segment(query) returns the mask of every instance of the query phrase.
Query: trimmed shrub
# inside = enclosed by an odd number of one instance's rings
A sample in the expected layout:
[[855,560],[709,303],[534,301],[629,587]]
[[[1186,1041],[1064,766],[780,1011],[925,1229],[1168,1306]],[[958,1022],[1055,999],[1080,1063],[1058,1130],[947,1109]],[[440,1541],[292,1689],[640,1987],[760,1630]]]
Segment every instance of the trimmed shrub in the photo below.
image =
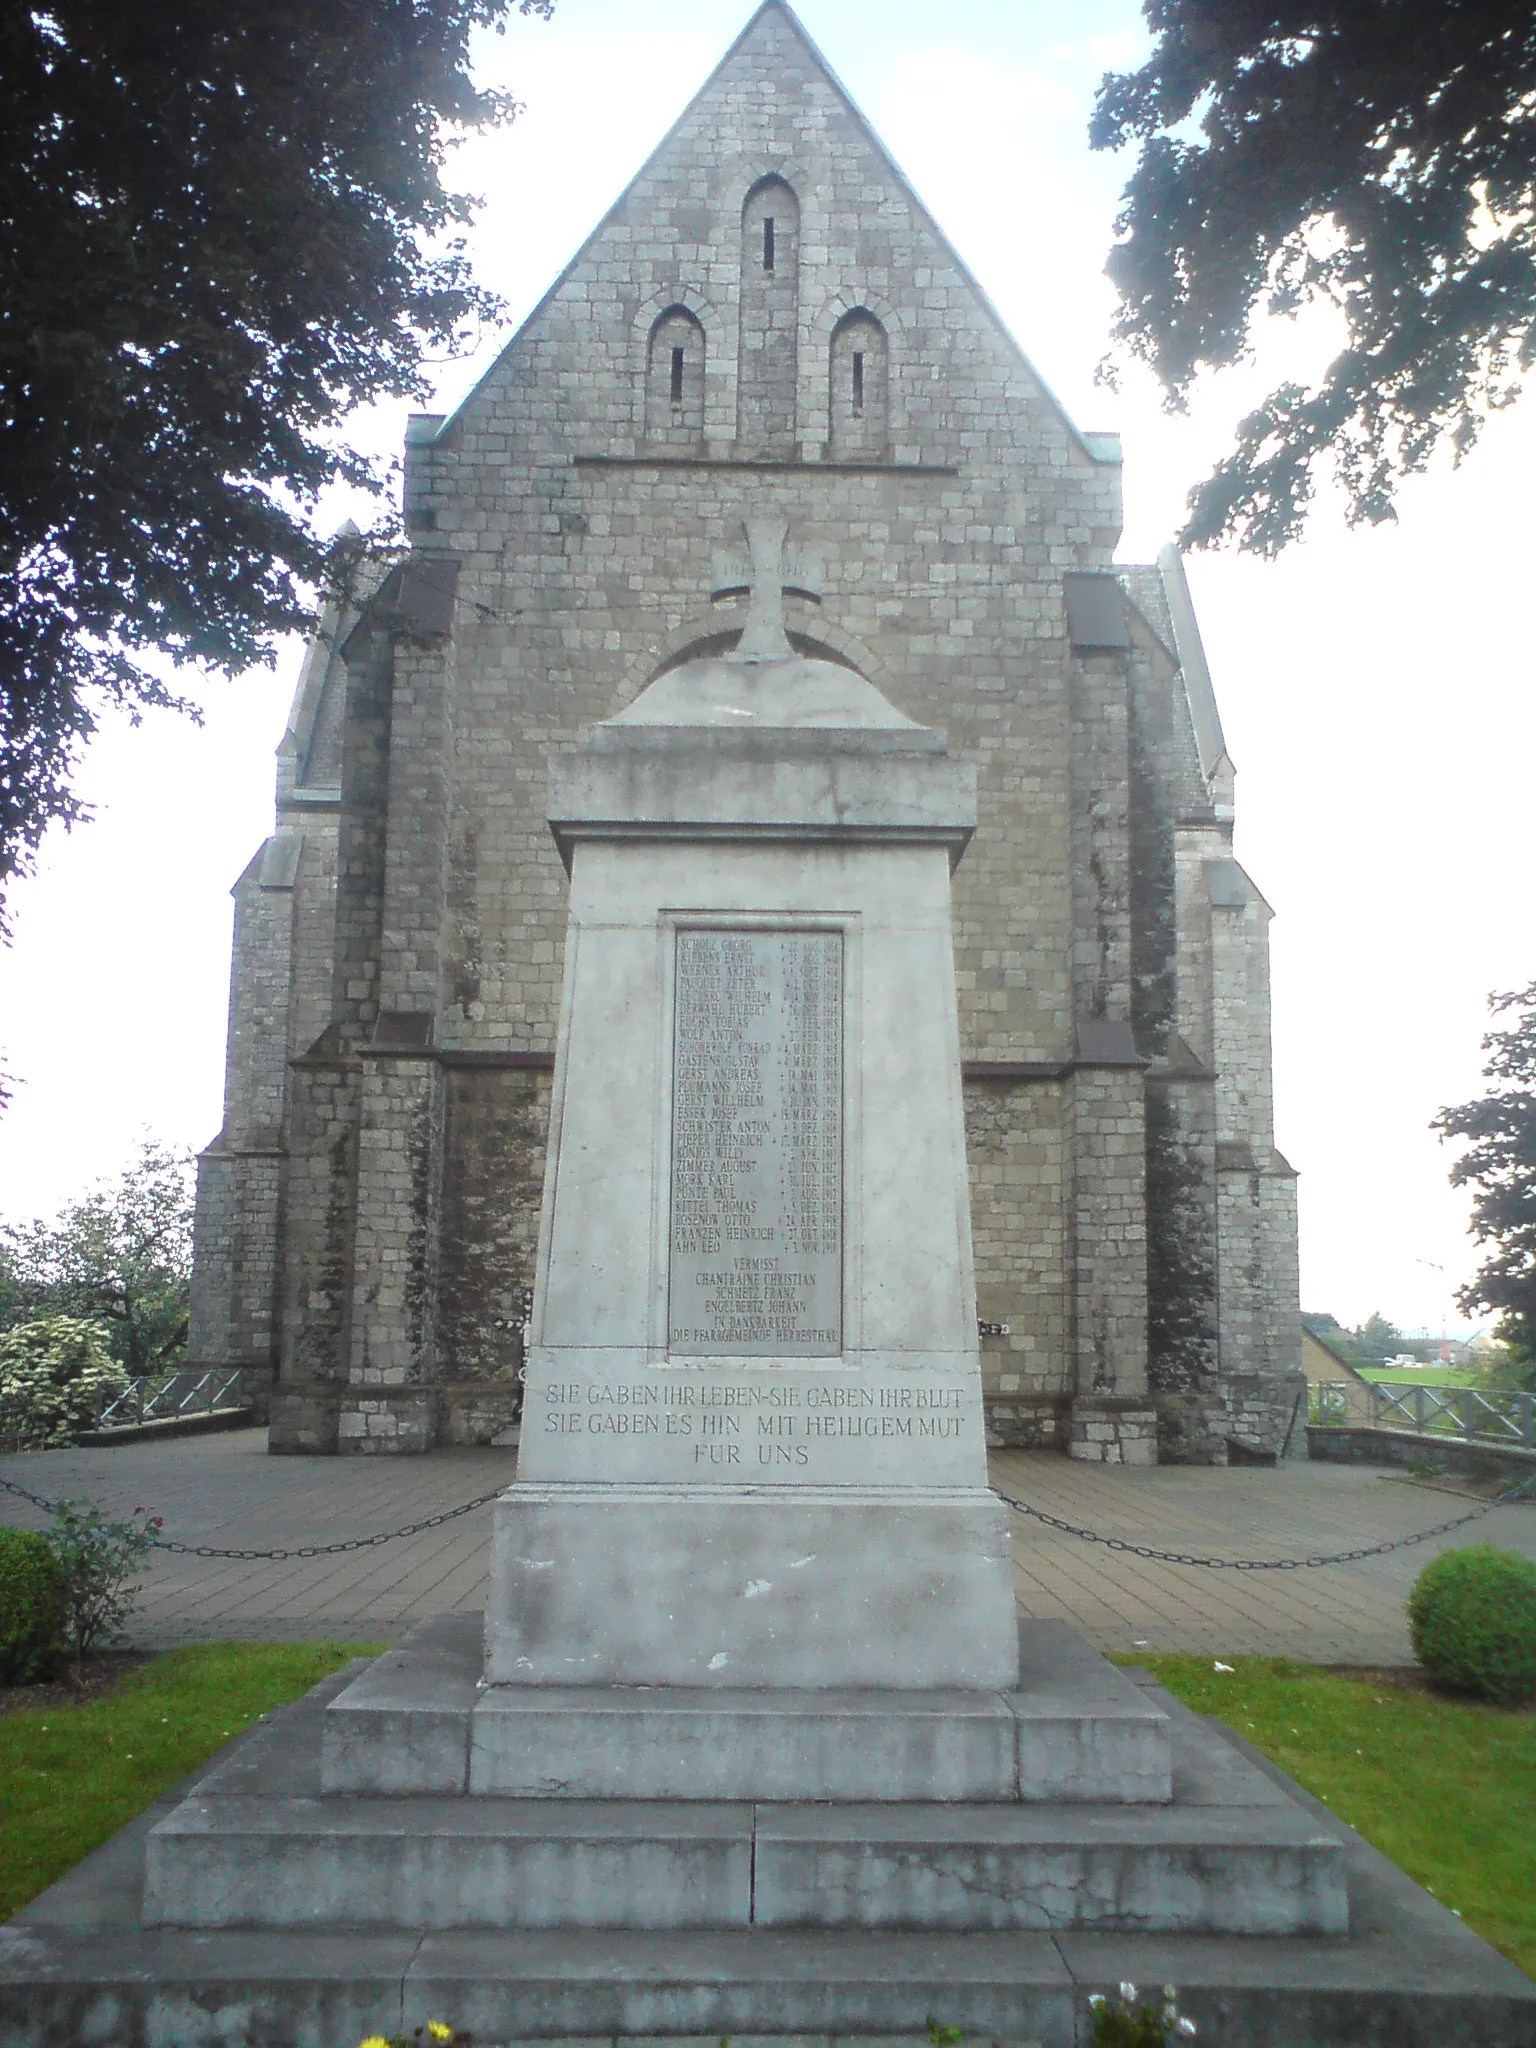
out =
[[45,1677],[61,1655],[66,1619],[64,1577],[48,1539],[39,1533],[0,1527],[0,1684],[27,1684]]
[[1434,1677],[1505,1705],[1536,1695],[1536,1563],[1489,1544],[1451,1549],[1429,1563],[1418,1576],[1407,1601],[1410,1632],[1416,1658]]
[[18,1446],[36,1448],[67,1445],[94,1423],[99,1395],[120,1392],[127,1384],[127,1373],[108,1355],[101,1326],[84,1318],[60,1315],[39,1317],[0,1334],[0,1438]]

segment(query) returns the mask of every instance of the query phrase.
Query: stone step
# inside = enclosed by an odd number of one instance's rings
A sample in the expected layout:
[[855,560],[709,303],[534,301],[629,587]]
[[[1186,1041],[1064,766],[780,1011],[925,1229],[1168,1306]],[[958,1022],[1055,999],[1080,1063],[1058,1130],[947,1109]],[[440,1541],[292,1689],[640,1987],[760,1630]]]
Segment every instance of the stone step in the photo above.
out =
[[964,1693],[878,1695],[855,1692],[714,1694],[672,1689],[500,1688],[489,1689],[474,1710],[469,1732],[468,1791],[481,1796],[791,1801],[795,1799],[1004,1801],[1015,1798],[1017,1728],[1002,1697]]
[[854,1927],[870,1930],[1109,1930],[1169,1933],[1284,1935],[1346,1932],[1348,1909],[1340,1845],[1303,1816],[1280,1809],[1204,1807],[1190,1811],[1015,1806],[980,1809],[952,1807],[759,1809],[755,1844],[754,1923],[766,1927]]
[[389,1929],[839,1927],[894,1930],[1105,1930],[1281,1934],[1344,1932],[1347,1910],[1338,1840],[1285,1806],[1120,1809],[982,1804],[755,1807],[697,1802],[214,1797],[195,1793],[150,1833],[146,1858],[145,1922],[199,1928],[261,1927]]
[[1019,1689],[1015,1692],[701,1689],[657,1687],[481,1687],[478,1618],[450,1617],[424,1626],[349,1685],[325,1712],[321,1782],[328,1793],[461,1794],[516,1798],[722,1800],[1167,1802],[1172,1793],[1168,1721],[1162,1709],[1062,1623],[1024,1622]]
[[[967,1933],[749,1927],[718,1930],[489,1930],[185,1929],[144,1925],[144,1855],[148,1835],[180,1802],[172,1793],[83,1861],[0,1931],[0,2041],[8,2048],[67,2048],[135,2042],[246,2048],[355,2042],[444,2019],[504,2048],[710,2048],[724,2035],[755,2048],[926,2048],[928,2014],[982,2048],[989,2042],[1071,2048],[1086,2031],[1085,1998],[1128,1977],[1147,1987],[1175,1981],[1205,2040],[1230,2048],[1442,2048],[1536,2048],[1536,1985],[1269,1765],[1259,1766],[1230,1735],[1163,1698],[1174,1734],[1177,1809],[1277,1808],[1306,1816],[1341,1843],[1352,1897],[1348,1934],[1272,1937],[1130,1933],[1120,1931]],[[222,1801],[291,1792],[318,1801],[320,1720],[349,1672],[239,1737],[199,1778],[201,1792]],[[462,1811],[476,1801],[423,1802]]]
[[199,1928],[725,1928],[750,1923],[753,1811],[750,1807],[668,1802],[562,1802],[408,1798],[221,1798],[193,1793],[152,1831],[146,1845],[144,1923]]
[[1099,1935],[734,1932],[696,1933],[450,1933],[437,1935],[148,1931],[35,1909],[0,1933],[0,2038],[8,2048],[115,2048],[126,2042],[195,2048],[335,2048],[448,2020],[479,2042],[510,2048],[716,2048],[723,2035],[737,2048],[929,2048],[928,2016],[961,2030],[973,2048],[1071,2048],[1087,2039],[1087,1998],[1128,1976],[1147,1989],[1174,1981],[1203,2048],[1536,2048],[1536,1985],[1431,1902],[1426,1922],[1391,1873],[1372,1891],[1370,1935],[1276,1940]]

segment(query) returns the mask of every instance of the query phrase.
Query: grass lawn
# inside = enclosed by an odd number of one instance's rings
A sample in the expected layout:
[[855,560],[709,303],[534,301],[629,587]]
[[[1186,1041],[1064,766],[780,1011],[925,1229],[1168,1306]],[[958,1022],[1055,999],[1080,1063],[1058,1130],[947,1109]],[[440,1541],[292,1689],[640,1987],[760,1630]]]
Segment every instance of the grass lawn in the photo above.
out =
[[1469,1388],[1494,1393],[1501,1390],[1492,1388],[1480,1373],[1435,1365],[1421,1369],[1370,1366],[1356,1367],[1357,1371],[1368,1381],[1396,1385],[1421,1385],[1433,1388]]
[[104,1693],[83,1703],[18,1709],[0,1716],[0,1921],[5,1920],[263,1713],[298,1697],[354,1656],[379,1648],[321,1642],[296,1645],[208,1644],[170,1652],[129,1673]]
[[1536,1978],[1536,1712],[1437,1697],[1284,1660],[1234,1658],[1231,1675],[1214,1672],[1211,1659],[1168,1656],[1117,1660],[1140,1663],[1192,1710],[1219,1718],[1266,1755],[1517,1965]]

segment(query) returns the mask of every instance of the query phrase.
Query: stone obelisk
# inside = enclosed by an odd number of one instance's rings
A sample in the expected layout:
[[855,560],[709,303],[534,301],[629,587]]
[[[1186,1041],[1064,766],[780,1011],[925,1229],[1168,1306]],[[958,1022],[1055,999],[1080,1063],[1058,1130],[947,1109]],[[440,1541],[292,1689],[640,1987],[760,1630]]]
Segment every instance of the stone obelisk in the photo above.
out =
[[951,928],[950,875],[975,826],[974,774],[851,667],[796,656],[783,628],[784,520],[750,521],[749,619],[734,654],[676,666],[552,763],[550,823],[572,879],[565,979],[518,1479],[496,1506],[485,1676],[494,1684],[746,1688],[994,1688],[1017,1682],[1016,1621],[1006,1508],[986,1487]]

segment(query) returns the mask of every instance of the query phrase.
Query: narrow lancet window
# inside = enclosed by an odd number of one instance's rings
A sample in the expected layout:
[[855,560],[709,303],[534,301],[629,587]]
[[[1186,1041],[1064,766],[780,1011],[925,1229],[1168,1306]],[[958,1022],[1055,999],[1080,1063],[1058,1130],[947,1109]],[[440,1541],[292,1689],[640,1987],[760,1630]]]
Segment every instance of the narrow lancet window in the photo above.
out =
[[834,330],[829,354],[830,448],[834,457],[884,460],[889,455],[889,374],[887,336],[878,319],[863,307],[846,314]]
[[780,456],[792,454],[795,446],[798,349],[798,248],[799,208],[794,192],[780,177],[763,179],[748,195],[743,209],[740,282],[740,341],[738,365],[738,441],[746,452]]
[[705,335],[697,318],[683,306],[672,306],[657,319],[650,334],[646,375],[645,437],[649,441],[692,447],[702,442],[704,419]]

